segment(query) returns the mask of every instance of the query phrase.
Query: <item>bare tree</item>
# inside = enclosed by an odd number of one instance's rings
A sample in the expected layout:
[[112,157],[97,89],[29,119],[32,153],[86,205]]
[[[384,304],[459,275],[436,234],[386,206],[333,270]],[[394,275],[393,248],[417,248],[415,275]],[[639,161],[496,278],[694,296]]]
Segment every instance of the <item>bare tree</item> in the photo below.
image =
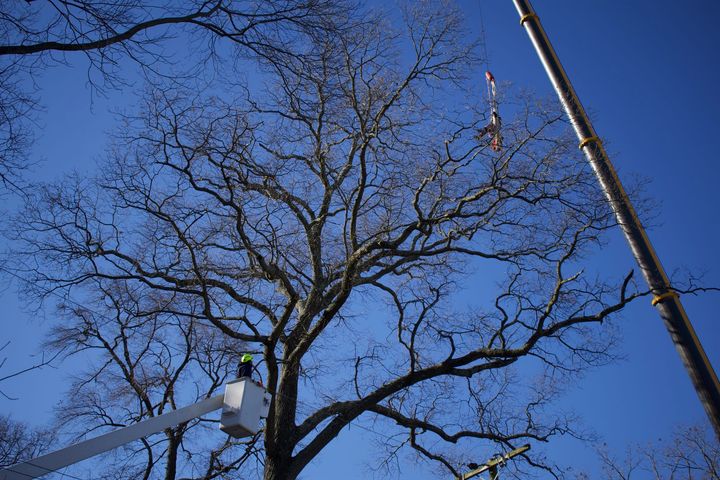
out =
[[[141,286],[130,288],[127,284],[100,282],[92,311],[75,304],[62,304],[61,311],[67,322],[56,327],[51,334],[49,347],[70,355],[93,351],[98,360],[76,375],[67,398],[57,409],[61,430],[74,431],[81,435],[128,425],[221,393],[225,383],[234,377],[243,345],[200,323],[195,313],[199,305],[188,304],[171,293],[156,292]],[[147,438],[124,447],[119,454],[111,454],[104,464],[114,466],[106,472],[105,478],[158,478],[158,470],[163,478],[176,478],[180,471],[185,472],[185,477],[211,479],[234,471],[240,465],[257,454],[257,436],[245,442],[238,442],[226,436],[221,440],[208,434],[208,429],[217,430],[216,419],[201,418],[165,430],[160,438]],[[175,310],[183,311],[182,316],[176,315]],[[227,453],[232,448],[235,458]]]
[[[132,61],[148,76],[172,77],[175,81],[196,77],[202,68],[206,68],[224,47],[244,56],[275,57],[302,55],[294,46],[300,37],[322,33],[326,29],[341,28],[353,6],[344,0],[278,0],[271,2],[255,0],[198,0],[147,2],[132,0],[115,0],[104,2],[84,0],[54,0],[28,1],[12,0],[0,6],[0,179],[6,187],[19,188],[19,175],[29,163],[28,148],[33,138],[35,112],[40,106],[35,79],[50,66],[72,61],[72,54],[81,54],[87,61],[88,82],[96,89],[123,87],[128,79],[127,65]],[[179,38],[185,39],[182,53],[174,52],[168,45]]]
[[54,440],[53,434],[49,431],[32,429],[23,423],[14,421],[9,416],[3,415],[0,418],[0,468],[8,467],[16,463],[31,459],[47,450],[52,444]]
[[[602,234],[614,221],[556,108],[522,96],[504,102],[506,150],[498,153],[472,139],[485,114],[453,100],[471,90],[474,45],[467,43],[459,13],[444,2],[414,2],[402,11],[402,30],[388,13],[385,20],[368,16],[360,26],[307,38],[306,56],[268,59],[261,80],[233,87],[237,97],[230,100],[176,88],[152,89],[136,117],[128,117],[104,171],[97,179],[69,178],[35,191],[16,223],[25,263],[16,266],[36,295],[52,291],[80,295],[89,306],[117,298],[114,290],[143,293],[132,298],[168,298],[161,313],[180,333],[201,326],[263,354],[262,377],[273,398],[263,434],[264,479],[294,479],[350,423],[371,417],[382,432],[398,432],[397,440],[384,440],[386,465],[407,448],[455,475],[468,459],[456,454],[456,445],[503,449],[564,434],[578,435],[574,418],[550,408],[564,378],[611,359],[612,328],[598,326],[642,293],[628,293],[630,278],[606,283],[583,271],[583,253],[601,244]],[[135,301],[125,321],[141,331],[153,328],[157,302]],[[143,355],[164,371],[161,346],[152,344]],[[558,474],[549,462],[525,455],[526,464]],[[151,401],[143,411],[175,407],[171,401]],[[478,278],[494,276],[501,284],[473,285]],[[205,395],[220,383],[206,381],[198,391]],[[71,337],[57,336],[58,346],[78,339]],[[169,382],[157,381],[160,396]],[[178,472],[166,468],[166,479]]]
[[[4,468],[19,462],[28,460],[44,452],[52,443],[55,437],[51,431],[32,428],[22,422],[17,421],[8,415],[0,415],[0,468]],[[56,357],[46,359],[43,353],[42,359],[30,366],[17,371],[7,372],[4,368],[8,358],[3,356],[0,360],[0,383],[34,370],[39,369],[50,364]],[[12,396],[4,389],[0,387],[0,395],[8,400],[18,400]],[[0,346],[0,355],[10,344],[9,340]]]
[[[607,444],[598,450],[604,475],[600,478],[631,480],[636,478],[706,480],[720,479],[720,444],[706,425],[678,428],[668,440],[663,440],[643,446],[627,447],[624,457],[619,458],[610,453]],[[585,474],[581,478],[595,478]]]

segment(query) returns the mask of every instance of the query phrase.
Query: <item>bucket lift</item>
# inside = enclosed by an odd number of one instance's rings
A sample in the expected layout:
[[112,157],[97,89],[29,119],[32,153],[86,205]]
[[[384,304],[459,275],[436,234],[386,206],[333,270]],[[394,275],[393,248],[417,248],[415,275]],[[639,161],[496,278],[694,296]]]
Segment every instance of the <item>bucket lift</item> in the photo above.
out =
[[192,420],[215,410],[222,409],[220,429],[232,437],[241,438],[252,436],[259,431],[261,418],[267,418],[271,397],[262,386],[245,377],[226,383],[224,394],[202,400],[189,406],[172,411],[70,446],[62,449],[0,470],[0,480],[22,480],[41,477],[94,456],[108,451],[133,441],[162,431],[170,427]]
[[228,383],[224,394],[220,424],[220,430],[235,438],[242,438],[252,436],[258,431],[260,419],[267,417],[270,403],[269,394],[258,384],[246,378],[242,378]]

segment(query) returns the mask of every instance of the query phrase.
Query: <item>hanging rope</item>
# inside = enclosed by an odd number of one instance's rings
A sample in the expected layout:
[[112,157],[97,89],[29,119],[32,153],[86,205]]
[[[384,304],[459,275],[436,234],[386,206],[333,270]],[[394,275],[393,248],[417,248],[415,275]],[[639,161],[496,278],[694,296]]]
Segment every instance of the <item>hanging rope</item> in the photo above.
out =
[[478,0],[478,9],[480,20],[480,30],[482,50],[482,54],[483,56],[482,61],[486,71],[490,71],[490,63],[489,56],[487,48],[486,31],[484,23],[484,16],[482,10],[482,0]]
[[480,19],[480,30],[482,47],[483,61],[486,71],[485,75],[487,85],[488,99],[491,109],[491,115],[490,122],[476,133],[476,139],[481,140],[487,136],[490,138],[490,146],[493,151],[498,152],[502,150],[501,119],[498,110],[498,106],[496,96],[496,86],[494,77],[490,71],[490,65],[488,52],[484,19],[481,6],[482,0],[478,1],[478,8]]

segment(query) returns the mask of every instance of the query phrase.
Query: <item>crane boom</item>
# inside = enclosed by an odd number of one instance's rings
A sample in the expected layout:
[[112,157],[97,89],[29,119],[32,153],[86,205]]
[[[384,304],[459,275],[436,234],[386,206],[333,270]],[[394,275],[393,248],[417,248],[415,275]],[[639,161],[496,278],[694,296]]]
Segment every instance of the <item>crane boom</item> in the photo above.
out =
[[591,165],[625,235],[634,256],[654,296],[652,303],[657,309],[686,368],[692,382],[719,439],[720,437],[720,384],[677,294],[672,288],[668,277],[625,191],[609,158],[535,12],[528,0],[513,0],[521,19],[520,23],[526,30],[571,122],[580,142],[579,146]]

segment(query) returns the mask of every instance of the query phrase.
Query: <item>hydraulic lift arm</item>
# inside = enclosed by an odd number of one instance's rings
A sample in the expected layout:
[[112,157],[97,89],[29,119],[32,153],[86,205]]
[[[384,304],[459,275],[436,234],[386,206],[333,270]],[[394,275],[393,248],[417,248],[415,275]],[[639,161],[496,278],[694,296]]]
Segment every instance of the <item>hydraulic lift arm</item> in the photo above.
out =
[[0,480],[17,480],[40,477],[81,461],[139,439],[148,436],[184,422],[190,421],[212,411],[222,408],[224,395],[220,394],[189,406],[175,410],[88,440],[83,441],[60,450],[41,456],[29,461],[17,464],[0,471]]
[[0,470],[0,480],[23,480],[41,477],[94,456],[111,450],[136,440],[161,432],[166,429],[195,419],[215,410],[223,409],[220,428],[233,437],[240,438],[255,434],[258,430],[260,418],[267,415],[267,407],[269,400],[265,391],[262,387],[247,379],[240,379],[226,384],[225,393],[202,400],[191,405],[159,415],[97,437],[86,440],[54,452]]

